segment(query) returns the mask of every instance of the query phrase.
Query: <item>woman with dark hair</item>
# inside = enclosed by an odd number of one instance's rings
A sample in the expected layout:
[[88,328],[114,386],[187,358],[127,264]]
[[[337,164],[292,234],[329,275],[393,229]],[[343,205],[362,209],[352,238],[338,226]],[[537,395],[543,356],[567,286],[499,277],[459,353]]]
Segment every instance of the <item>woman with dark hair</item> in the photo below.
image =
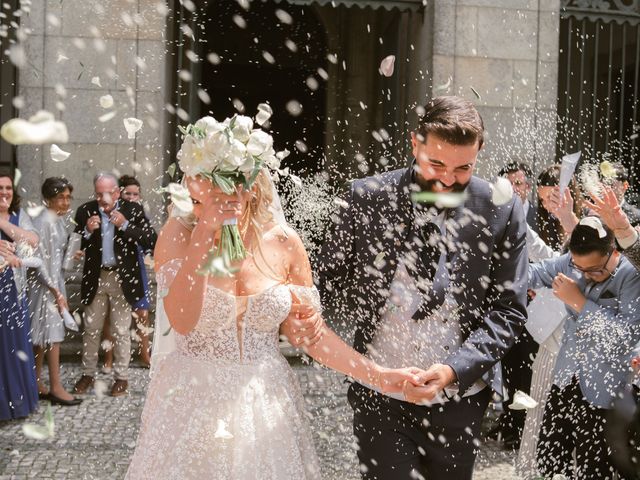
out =
[[[559,219],[553,214],[554,208],[553,200],[554,196],[554,192],[558,191],[560,175],[560,166],[556,164],[551,166],[545,170],[538,176],[537,183],[537,192],[541,208],[538,208],[537,217],[537,225],[539,235],[545,243],[555,250],[561,250],[570,232],[565,231]],[[574,199],[579,199],[577,188],[574,180],[570,180],[569,189]]]
[[19,209],[19,196],[14,190],[14,179],[12,173],[0,171],[0,350],[0,420],[7,420],[24,417],[35,411],[38,405],[38,394],[35,375],[32,347],[29,336],[30,324],[23,289],[22,263],[18,253],[24,246],[34,248],[38,245],[38,238],[27,214]]
[[[68,230],[65,218],[71,206],[73,187],[67,179],[59,177],[52,177],[45,180],[41,189],[46,208],[32,220],[40,235],[39,256],[42,260],[42,265],[37,269],[29,269],[28,296],[30,317],[32,326],[31,337],[34,347],[37,383],[39,396],[50,400],[53,405],[71,406],[80,404],[81,400],[75,398],[64,389],[60,376],[60,343],[64,340],[65,332],[62,312],[68,309],[66,298],[65,282],[62,267],[63,259],[68,241]],[[50,383],[48,392],[42,379],[43,362],[46,354]]]
[[640,275],[624,256],[616,249],[613,232],[596,216],[588,216],[579,221],[571,234],[568,254],[529,266],[529,284],[531,288],[548,287],[566,306],[565,332],[554,370],[551,390],[546,402],[537,450],[538,468],[545,478],[561,473],[569,478],[612,478],[613,469],[604,433],[605,417],[618,393],[626,383],[633,348],[640,339],[640,297]]

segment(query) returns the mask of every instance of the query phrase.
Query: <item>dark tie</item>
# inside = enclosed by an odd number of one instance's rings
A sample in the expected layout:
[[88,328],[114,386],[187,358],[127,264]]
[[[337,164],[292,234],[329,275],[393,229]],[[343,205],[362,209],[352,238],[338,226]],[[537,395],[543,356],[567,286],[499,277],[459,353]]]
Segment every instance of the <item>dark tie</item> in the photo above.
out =
[[448,282],[448,275],[446,269],[446,255],[443,251],[444,246],[440,229],[436,224],[429,222],[425,223],[421,226],[418,220],[414,223],[411,247],[412,251],[408,255],[407,269],[415,281],[422,298],[421,304],[412,317],[415,320],[423,320],[429,317],[435,309],[441,306],[444,300],[444,292]]

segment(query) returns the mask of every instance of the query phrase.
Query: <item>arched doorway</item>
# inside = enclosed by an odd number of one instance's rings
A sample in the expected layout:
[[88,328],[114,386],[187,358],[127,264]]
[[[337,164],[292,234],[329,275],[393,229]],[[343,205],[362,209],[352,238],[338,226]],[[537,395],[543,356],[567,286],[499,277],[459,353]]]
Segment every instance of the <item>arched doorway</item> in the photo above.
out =
[[327,57],[325,31],[311,7],[281,4],[270,1],[249,2],[247,9],[242,8],[236,0],[219,0],[202,6],[198,16],[195,47],[195,52],[199,58],[199,68],[193,71],[192,87],[197,89],[197,103],[191,107],[191,115],[198,111],[198,116],[209,114],[221,120],[239,111],[253,117],[259,103],[268,102],[274,111],[268,129],[274,136],[277,149],[287,148],[292,152],[286,164],[294,170],[305,175],[321,171],[324,146],[326,95],[325,77]]

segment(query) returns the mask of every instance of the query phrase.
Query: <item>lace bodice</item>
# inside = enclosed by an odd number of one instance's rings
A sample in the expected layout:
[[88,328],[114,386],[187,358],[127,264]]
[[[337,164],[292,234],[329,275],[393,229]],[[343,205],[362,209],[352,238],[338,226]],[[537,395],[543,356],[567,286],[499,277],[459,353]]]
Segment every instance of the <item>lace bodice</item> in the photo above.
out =
[[[186,356],[203,359],[218,359],[234,361],[253,362],[279,354],[278,342],[280,325],[288,316],[292,303],[292,294],[302,302],[312,305],[316,310],[320,309],[319,295],[315,287],[307,287],[296,285],[276,284],[257,294],[245,296],[234,296],[211,285],[207,286],[200,318],[194,329],[185,335],[175,334],[176,350]],[[180,267],[180,263],[173,261],[162,266],[158,275],[158,285],[160,293],[166,295],[170,284]]]

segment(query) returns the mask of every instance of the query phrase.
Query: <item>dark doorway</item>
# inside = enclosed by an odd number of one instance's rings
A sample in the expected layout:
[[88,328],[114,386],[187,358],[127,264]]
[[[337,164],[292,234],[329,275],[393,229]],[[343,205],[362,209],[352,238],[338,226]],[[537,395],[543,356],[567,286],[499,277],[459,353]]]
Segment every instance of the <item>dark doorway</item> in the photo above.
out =
[[640,17],[628,7],[624,10],[610,10],[577,8],[577,2],[565,1],[560,24],[560,37],[558,114],[560,118],[558,137],[558,155],[577,150],[583,150],[583,158],[599,161],[605,160],[620,161],[630,170],[632,184],[637,194],[639,176],[637,160],[640,149],[639,132],[640,102],[638,96],[640,85]]
[[200,67],[192,80],[198,88],[207,93],[210,99],[201,94],[192,114],[197,111],[201,117],[207,113],[221,120],[239,111],[253,117],[259,103],[268,102],[274,111],[268,130],[274,135],[277,151],[286,148],[292,152],[286,164],[296,171],[307,175],[321,170],[324,146],[326,99],[325,76],[327,56],[324,28],[310,7],[259,1],[250,2],[246,10],[235,0],[218,0],[204,5],[197,24],[197,51]]

